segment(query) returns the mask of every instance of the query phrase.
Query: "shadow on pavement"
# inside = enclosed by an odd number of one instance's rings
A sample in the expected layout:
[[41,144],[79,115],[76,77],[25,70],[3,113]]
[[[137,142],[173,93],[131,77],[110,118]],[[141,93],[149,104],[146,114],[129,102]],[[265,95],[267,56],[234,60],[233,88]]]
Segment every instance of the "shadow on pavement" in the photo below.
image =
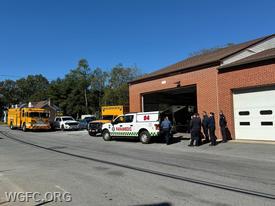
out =
[[172,204],[168,202],[165,202],[161,203],[151,204],[137,205],[132,205],[135,206],[172,206]]

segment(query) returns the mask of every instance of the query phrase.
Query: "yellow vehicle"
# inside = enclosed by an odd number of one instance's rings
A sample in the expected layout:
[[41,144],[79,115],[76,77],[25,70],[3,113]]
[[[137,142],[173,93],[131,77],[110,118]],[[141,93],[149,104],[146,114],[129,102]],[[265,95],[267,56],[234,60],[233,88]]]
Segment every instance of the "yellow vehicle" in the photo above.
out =
[[118,106],[102,106],[101,111],[101,119],[97,120],[95,120],[89,123],[88,128],[89,135],[93,136],[97,136],[95,135],[102,132],[102,130],[101,129],[103,124],[108,123],[109,123],[118,116],[128,112],[128,107],[120,105],[116,105]]
[[47,110],[38,108],[30,108],[24,107],[26,108],[10,108],[8,111],[8,126],[12,129],[19,128],[23,130],[23,131],[30,130],[47,130],[51,128],[49,122],[49,113]]

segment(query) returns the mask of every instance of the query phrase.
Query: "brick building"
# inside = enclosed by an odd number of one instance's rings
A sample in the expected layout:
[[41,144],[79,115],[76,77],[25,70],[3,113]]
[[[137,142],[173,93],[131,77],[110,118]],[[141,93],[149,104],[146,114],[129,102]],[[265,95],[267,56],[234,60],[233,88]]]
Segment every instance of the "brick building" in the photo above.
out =
[[[265,37],[219,49],[203,54],[191,57],[179,62],[159,70],[146,75],[129,83],[130,101],[130,112],[161,110],[174,106],[182,106],[183,109],[172,118],[181,126],[188,125],[188,121],[192,113],[197,112],[202,113],[202,111],[213,112],[216,114],[216,125],[218,122],[218,114],[221,109],[223,111],[227,119],[229,131],[233,139],[275,140],[275,34]],[[217,136],[220,136],[218,129]]]

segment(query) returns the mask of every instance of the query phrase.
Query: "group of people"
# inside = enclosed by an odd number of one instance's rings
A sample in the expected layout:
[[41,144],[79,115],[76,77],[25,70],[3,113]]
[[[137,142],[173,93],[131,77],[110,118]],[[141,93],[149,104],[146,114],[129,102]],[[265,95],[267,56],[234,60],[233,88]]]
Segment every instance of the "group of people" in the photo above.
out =
[[[198,113],[196,113],[191,117],[190,126],[191,140],[189,145],[187,146],[194,146],[194,142],[195,142],[195,146],[199,146],[201,144],[202,140],[201,127],[203,130],[203,134],[205,139],[205,143],[206,143],[210,142],[209,146],[215,146],[217,137],[216,139],[215,133],[216,127],[214,113],[212,112],[211,111],[209,117],[206,111],[204,111],[203,114],[202,121]],[[227,142],[227,133],[226,135],[227,122],[225,117],[222,111],[221,111],[219,115],[219,124],[221,131],[222,137],[222,141],[223,143]]]
[[[195,113],[192,117],[191,115],[190,126],[191,140],[189,145],[187,146],[194,146],[194,142],[196,147],[197,146],[201,145],[203,137],[204,136],[205,141],[204,139],[205,144],[210,142],[209,146],[215,146],[217,137],[216,139],[215,133],[216,127],[214,113],[212,112],[211,111],[209,117],[206,111],[205,112],[204,110],[203,115],[201,120],[199,113]],[[164,137],[167,145],[170,144],[172,124],[167,115],[161,123],[161,130]],[[226,119],[222,111],[221,111],[219,115],[219,124],[221,131],[222,137],[222,141],[223,143],[227,142],[227,136],[226,132],[227,124]],[[203,130],[203,136],[201,132],[201,131],[201,127]]]

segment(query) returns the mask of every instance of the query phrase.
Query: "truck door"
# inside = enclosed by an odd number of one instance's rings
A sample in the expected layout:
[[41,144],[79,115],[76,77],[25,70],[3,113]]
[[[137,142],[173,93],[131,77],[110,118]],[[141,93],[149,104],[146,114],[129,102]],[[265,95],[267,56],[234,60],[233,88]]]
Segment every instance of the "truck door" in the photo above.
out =
[[122,127],[123,128],[124,136],[128,136],[129,137],[133,136],[137,136],[136,127],[133,121],[134,121],[134,115],[132,115],[128,114],[130,115],[125,115],[125,120]]
[[134,115],[123,115],[116,118],[113,124],[113,126],[111,130],[111,135],[114,136],[134,136],[132,135],[134,124],[133,126],[133,121]]

